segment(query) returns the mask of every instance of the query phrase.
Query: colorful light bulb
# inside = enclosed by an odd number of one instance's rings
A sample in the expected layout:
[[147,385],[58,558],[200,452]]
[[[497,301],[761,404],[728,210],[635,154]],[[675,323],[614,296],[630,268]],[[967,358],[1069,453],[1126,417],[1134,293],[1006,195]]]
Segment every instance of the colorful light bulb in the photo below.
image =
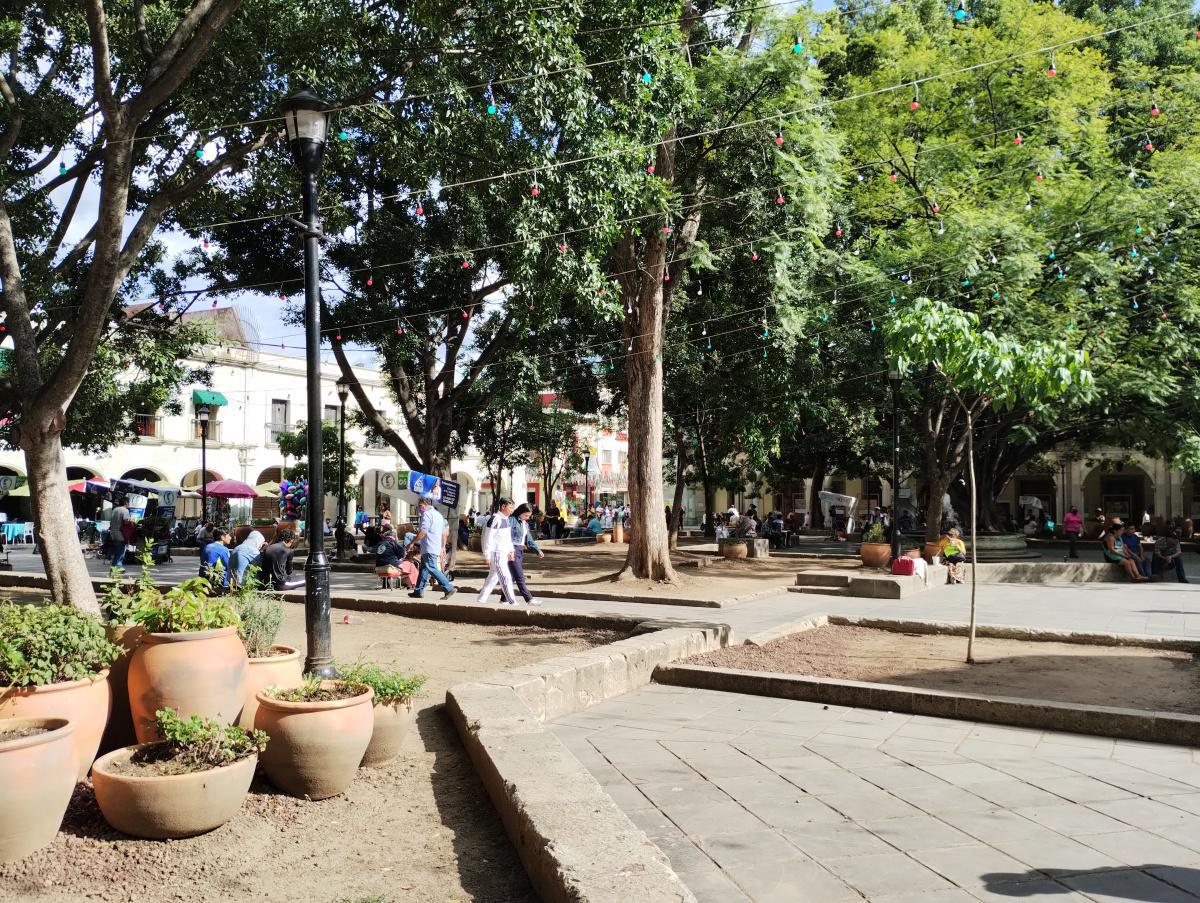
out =
[[1159,116],[1161,112],[1156,103],[1152,103],[1150,111],[1150,115],[1154,117]]
[[1152,152],[1154,150],[1154,146],[1151,140],[1147,137],[1146,141],[1144,145],[1144,149],[1148,152]]
[[897,181],[898,175],[897,171],[893,168],[889,173],[888,177],[890,181],[894,183]]
[[643,70],[641,77],[641,82],[646,85],[651,84],[652,80],[652,74],[647,70]]
[[497,115],[498,109],[494,101],[489,99],[487,106],[487,111],[488,115]]
[[843,231],[840,226],[835,229],[835,237],[842,237],[843,233]]
[[760,258],[759,257],[758,253],[752,249],[751,253],[751,257],[752,261],[756,261]]
[[1023,142],[1023,137],[1018,131],[1013,138],[1013,144],[1020,146]]
[[792,53],[798,55],[803,53],[804,49],[803,44],[798,34],[792,46]]
[[910,104],[910,110],[916,111],[920,107],[920,103],[918,98],[915,95]]
[[783,205],[785,202],[784,196],[782,195],[781,191],[777,191],[777,195],[776,202],[777,205]]
[[1056,68],[1052,62],[1046,73],[1048,77],[1053,78],[1057,76]]
[[373,275],[369,275],[367,281],[366,279],[366,284],[368,287],[373,286]]
[[64,161],[60,160],[59,167],[58,166],[59,175],[64,175],[68,172],[68,168]]
[[941,208],[936,202],[931,205],[931,211],[935,214],[940,213]]
[[781,131],[777,133],[774,140],[777,146],[782,146],[784,142],[784,139],[782,135]]
[[340,140],[347,140],[349,136],[347,130],[343,127],[339,132],[339,136],[338,136]]
[[1044,177],[1043,173],[1039,170],[1035,177],[1036,181],[1040,183],[1044,181]]
[[531,185],[530,191],[530,195],[535,198],[540,194],[540,190],[537,184],[535,183]]

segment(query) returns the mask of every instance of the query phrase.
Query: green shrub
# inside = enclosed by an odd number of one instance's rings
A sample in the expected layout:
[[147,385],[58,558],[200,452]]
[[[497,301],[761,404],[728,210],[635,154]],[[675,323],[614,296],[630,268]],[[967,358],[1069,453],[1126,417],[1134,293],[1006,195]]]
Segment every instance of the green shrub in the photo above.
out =
[[141,571],[136,580],[131,582],[124,580],[124,570],[117,568],[110,569],[111,582],[99,600],[101,610],[109,626],[123,626],[137,623],[134,616],[134,610],[160,603],[163,594],[155,585],[155,566],[152,551],[152,543],[148,540],[139,556]]
[[374,703],[388,703],[411,700],[425,684],[427,677],[420,675],[405,675],[396,671],[385,671],[376,663],[360,662],[346,667],[339,666],[338,669],[342,679],[348,682],[369,686],[374,692]]
[[883,525],[879,523],[874,523],[863,533],[862,542],[867,543],[882,543],[886,541],[885,531]]
[[203,578],[191,578],[163,594],[136,596],[130,612],[133,623],[140,624],[150,633],[182,633],[236,626],[240,621],[229,597],[211,595],[211,584]]
[[250,658],[260,658],[268,656],[281,627],[283,618],[283,604],[277,596],[263,593],[257,578],[258,568],[251,566],[230,597],[239,619],[238,633]]
[[6,603],[0,604],[0,685],[17,686],[38,686],[60,682],[92,678],[110,665],[121,652],[121,648],[108,641],[103,625],[93,616],[69,606],[51,604],[39,605]]
[[224,725],[215,720],[195,715],[183,719],[174,709],[159,709],[155,714],[156,727],[164,742],[155,752],[155,758],[162,758],[164,753],[183,771],[205,770],[222,766],[264,751],[269,738],[267,734],[261,730],[248,731],[236,725]]

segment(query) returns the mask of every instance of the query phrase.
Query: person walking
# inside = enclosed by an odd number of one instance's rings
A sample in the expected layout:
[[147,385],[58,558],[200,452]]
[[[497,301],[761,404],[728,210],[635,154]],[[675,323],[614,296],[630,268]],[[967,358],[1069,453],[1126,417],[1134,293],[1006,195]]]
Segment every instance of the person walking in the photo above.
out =
[[539,558],[544,558],[544,554],[538,545],[529,526],[531,511],[527,503],[517,507],[509,519],[513,546],[513,559],[509,562],[508,567],[516,587],[527,605],[540,605],[539,601],[534,599],[527,586],[523,565],[524,552],[527,548],[537,553]]
[[116,506],[112,509],[109,519],[108,536],[111,566],[115,568],[123,567],[127,546],[127,540],[125,534],[125,529],[131,518],[124,495],[114,499]]
[[[408,595],[413,598],[422,598],[427,581],[431,578],[443,589],[443,601],[450,598],[458,591],[441,570],[441,560],[450,530],[444,517],[435,509],[435,500],[430,496],[425,496],[417,503],[420,516],[418,532],[411,541],[417,543],[421,553],[421,568],[415,588]],[[385,523],[390,524],[390,516]]]
[[509,519],[513,510],[513,503],[510,499],[503,497],[499,500],[498,510],[488,518],[484,530],[482,545],[482,554],[489,567],[489,573],[476,601],[486,603],[499,583],[503,604],[516,605],[513,589],[512,575],[509,569],[509,563],[514,561],[515,554],[511,524]]
[[1069,541],[1069,558],[1078,560],[1079,556],[1076,543],[1083,530],[1083,520],[1077,507],[1073,505],[1065,516],[1063,521],[1064,531]]

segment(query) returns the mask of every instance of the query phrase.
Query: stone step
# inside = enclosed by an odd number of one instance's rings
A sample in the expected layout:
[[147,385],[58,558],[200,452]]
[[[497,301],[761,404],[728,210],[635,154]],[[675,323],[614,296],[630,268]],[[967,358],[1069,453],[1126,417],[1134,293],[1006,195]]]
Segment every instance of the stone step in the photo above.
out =
[[787,588],[789,592],[805,594],[817,594],[829,596],[848,596],[848,591],[846,587],[824,586],[791,586]]
[[819,573],[799,572],[796,577],[796,586],[830,587],[843,587],[848,586],[851,580],[851,576],[847,574],[827,573]]

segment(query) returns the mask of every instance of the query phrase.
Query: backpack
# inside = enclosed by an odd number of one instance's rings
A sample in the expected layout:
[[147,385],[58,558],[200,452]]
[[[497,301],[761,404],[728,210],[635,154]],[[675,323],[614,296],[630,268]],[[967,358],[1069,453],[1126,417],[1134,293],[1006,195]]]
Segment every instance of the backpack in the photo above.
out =
[[915,560],[906,556],[902,556],[893,560],[891,567],[891,574],[899,576],[913,576],[915,573]]

